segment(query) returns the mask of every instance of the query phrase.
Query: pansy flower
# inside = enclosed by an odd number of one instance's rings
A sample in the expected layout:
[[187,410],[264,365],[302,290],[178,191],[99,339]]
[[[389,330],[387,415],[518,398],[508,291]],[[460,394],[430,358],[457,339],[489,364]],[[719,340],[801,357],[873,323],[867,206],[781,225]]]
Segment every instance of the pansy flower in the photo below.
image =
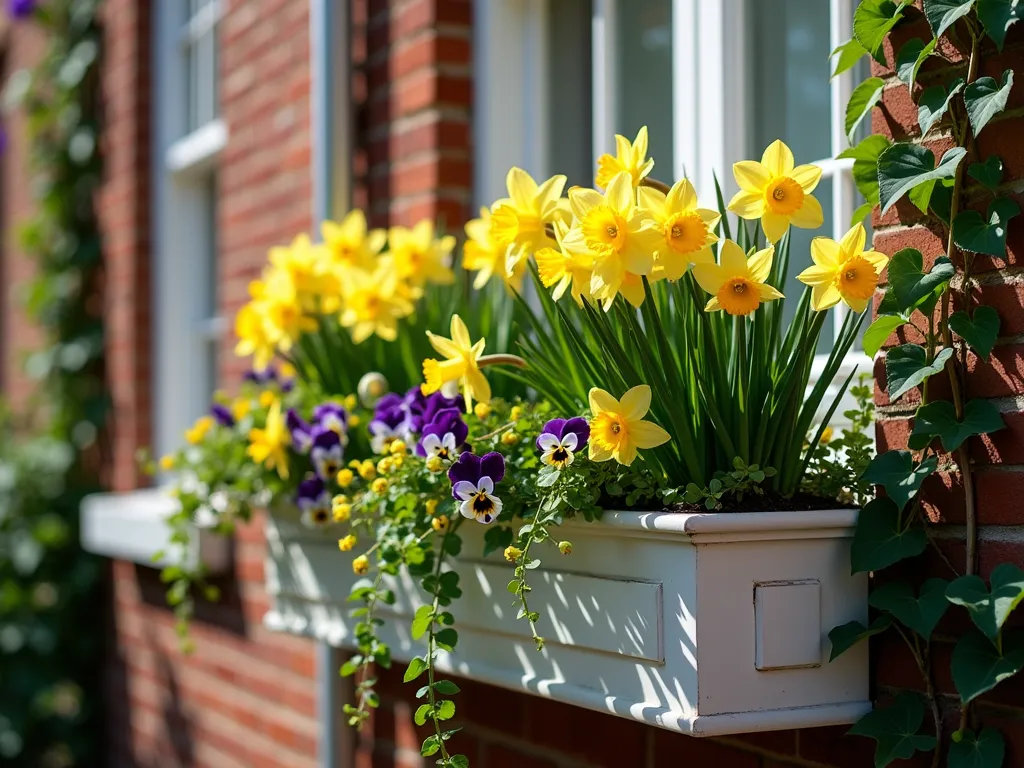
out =
[[326,479],[333,478],[343,466],[344,448],[340,436],[332,430],[317,426],[313,428],[310,455],[316,474],[320,477]]
[[298,486],[296,503],[301,513],[301,520],[304,525],[313,528],[325,526],[331,519],[331,496],[322,479],[314,476],[302,481]]
[[368,428],[371,438],[371,448],[374,453],[380,454],[385,453],[390,443],[397,439],[402,439],[405,433],[406,415],[399,403],[385,405],[385,400],[393,396],[389,394],[379,403],[373,420],[369,423]]
[[541,461],[547,465],[562,469],[572,463],[576,452],[583,449],[587,444],[590,433],[590,427],[586,420],[580,416],[569,419],[553,419],[546,423],[536,441],[537,448],[542,452]]
[[424,427],[436,420],[438,414],[443,411],[451,409],[456,409],[461,412],[465,410],[465,400],[461,394],[457,394],[451,397],[446,396],[443,392],[439,391],[427,396],[420,415],[421,422]]
[[448,408],[437,413],[431,423],[424,428],[419,442],[416,447],[417,454],[428,458],[436,456],[444,460],[451,460],[468,436],[468,428],[462,418],[460,409]]
[[348,426],[348,415],[346,410],[341,404],[334,402],[327,402],[317,406],[314,410],[313,415],[313,420],[318,426],[336,433],[340,436],[344,437],[346,435]]
[[211,414],[219,425],[229,428],[235,426],[235,419],[229,408],[220,403],[214,403],[211,407]]
[[503,456],[495,451],[480,457],[465,451],[447,473],[453,485],[452,492],[453,498],[460,502],[459,509],[462,515],[487,525],[497,518],[502,508],[502,501],[494,495],[494,486],[503,479],[505,469]]
[[313,434],[313,427],[302,418],[294,408],[288,410],[286,417],[286,426],[290,433],[292,446],[296,452],[303,455],[308,454],[312,446]]

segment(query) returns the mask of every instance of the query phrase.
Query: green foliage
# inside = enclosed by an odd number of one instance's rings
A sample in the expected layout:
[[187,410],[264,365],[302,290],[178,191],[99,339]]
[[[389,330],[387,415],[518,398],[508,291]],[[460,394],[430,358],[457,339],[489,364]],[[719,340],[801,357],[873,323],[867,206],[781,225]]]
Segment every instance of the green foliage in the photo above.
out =
[[898,311],[907,312],[917,308],[919,303],[944,290],[955,273],[955,269],[946,256],[938,257],[931,268],[926,271],[923,266],[923,255],[916,248],[905,248],[894,254],[889,264],[889,278]]
[[934,736],[919,733],[924,719],[925,709],[920,697],[916,693],[905,692],[898,694],[890,707],[874,710],[863,717],[850,729],[849,733],[868,737],[878,741],[874,763],[875,768],[883,768],[898,759],[909,759],[918,751],[927,751],[936,747],[936,740]]
[[828,634],[831,645],[830,662],[834,660],[859,642],[872,636],[884,632],[892,625],[892,620],[889,616],[881,615],[875,619],[869,627],[865,627],[861,622],[853,621],[833,628]]
[[885,584],[872,592],[869,599],[870,605],[891,615],[902,624],[915,632],[923,638],[928,639],[950,606],[946,596],[947,583],[944,579],[933,578],[925,581],[916,597],[911,585],[905,582],[893,582]]
[[879,103],[884,87],[884,81],[877,77],[871,77],[861,83],[855,88],[847,105],[844,126],[848,139],[852,143],[858,128],[864,119],[870,114],[872,109]]
[[941,38],[954,23],[968,14],[971,10],[975,0],[924,0],[924,11],[936,39]]
[[776,473],[772,467],[761,469],[757,464],[747,466],[740,457],[736,457],[733,463],[734,469],[729,472],[718,471],[707,487],[702,488],[694,483],[688,485],[683,497],[688,504],[702,504],[707,510],[718,510],[722,508],[722,501],[731,497],[741,502],[746,494],[764,495],[761,485],[766,478],[773,477]]
[[927,41],[917,38],[912,38],[903,45],[897,55],[896,62],[897,77],[909,88],[913,90],[919,70],[927,58],[934,53],[936,42],[934,38]]
[[964,82],[962,78],[954,82],[948,90],[941,84],[927,88],[920,95],[918,110],[918,121],[922,136],[927,135],[931,128],[941,120],[949,109],[950,104],[954,98],[964,88]]
[[1003,174],[1003,164],[999,156],[991,155],[982,163],[973,163],[968,166],[968,175],[975,179],[987,187],[990,191],[995,192],[1001,182]]
[[995,728],[986,728],[976,735],[969,729],[959,733],[960,738],[954,737],[950,744],[948,759],[948,768],[1003,768],[1005,756],[1005,743],[1001,733]]
[[1006,0],[976,0],[976,10],[978,18],[983,27],[985,34],[995,42],[998,50],[1002,51],[1007,31],[1009,27],[1021,18],[1024,13],[1024,5]]
[[905,344],[889,349],[886,354],[885,363],[887,380],[890,388],[890,397],[895,400],[921,384],[928,378],[942,372],[947,360],[953,355],[953,350],[948,348],[940,350],[934,360],[929,361],[927,350],[917,344]]
[[988,358],[998,336],[1000,325],[1000,317],[994,308],[987,306],[979,306],[972,317],[962,310],[957,311],[950,316],[949,323],[950,329],[964,340],[983,361]]
[[1020,207],[1013,199],[1005,197],[995,198],[989,206],[985,218],[977,210],[967,210],[959,213],[953,223],[953,238],[958,247],[966,251],[994,256],[1001,259],[1005,258],[1008,222],[1020,214]]
[[1024,571],[1011,563],[1004,563],[997,566],[991,574],[991,592],[982,579],[974,574],[962,576],[949,585],[946,591],[946,596],[950,602],[967,609],[975,625],[993,642],[997,641],[1003,626],[1011,613],[1024,599]]
[[954,452],[970,436],[990,433],[1003,429],[1005,425],[999,412],[990,400],[970,400],[965,406],[962,419],[958,420],[955,411],[955,406],[947,401],[935,401],[919,407],[909,443],[912,449],[919,450],[925,447],[936,437],[940,439],[945,450]]
[[886,65],[882,51],[883,43],[886,37],[901,19],[905,7],[910,4],[908,0],[902,0],[898,3],[888,0],[862,0],[855,11],[853,31],[854,37],[875,59],[879,64]]
[[894,502],[887,498],[878,498],[869,502],[861,511],[851,549],[851,564],[853,573],[881,570],[907,558],[919,555],[927,545],[927,537],[922,529],[914,525],[912,518],[902,519],[898,508]]
[[927,182],[953,178],[955,172],[960,163],[966,155],[966,150],[961,147],[955,147],[946,151],[938,165],[935,164],[935,157],[931,150],[921,145],[905,143],[898,143],[892,145],[879,156],[878,165],[879,200],[883,215],[900,199],[916,187]]
[[916,495],[925,479],[936,471],[938,461],[936,456],[930,456],[916,464],[910,451],[902,450],[894,450],[876,456],[863,474],[863,478],[866,482],[884,487],[887,495],[902,511],[912,497]]
[[971,628],[960,639],[954,648],[951,660],[951,669],[954,683],[963,703],[968,703],[995,687],[998,683],[1019,673],[1024,669],[1024,631],[1009,631],[1001,634],[998,642],[994,643],[982,633]]
[[879,315],[872,323],[865,332],[862,343],[865,354],[871,357],[875,356],[892,333],[906,324],[906,319],[898,315]]
[[1001,83],[990,77],[980,78],[965,89],[964,100],[974,135],[978,136],[991,119],[1005,109],[1009,94],[1013,84],[1013,69],[1004,71]]

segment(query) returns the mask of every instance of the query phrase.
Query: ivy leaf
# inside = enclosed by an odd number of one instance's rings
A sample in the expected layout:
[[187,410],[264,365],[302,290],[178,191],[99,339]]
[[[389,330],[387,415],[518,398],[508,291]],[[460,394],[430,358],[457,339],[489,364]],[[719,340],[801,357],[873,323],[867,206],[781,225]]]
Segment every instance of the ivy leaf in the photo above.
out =
[[877,170],[879,157],[892,144],[886,136],[874,134],[865,138],[854,147],[848,148],[839,154],[837,158],[848,158],[854,160],[852,173],[857,189],[869,204],[877,204],[879,199],[878,174]]
[[1012,612],[1024,599],[1024,571],[1010,563],[1002,563],[994,569],[990,577],[991,592],[983,580],[975,574],[962,576],[951,583],[945,592],[949,602],[959,605],[967,609],[974,623],[990,640],[995,641],[1000,631]]
[[953,651],[951,659],[951,670],[954,683],[963,703],[967,703],[995,687],[1000,682],[1019,673],[1024,667],[1024,631],[1004,632],[999,649],[979,631],[972,626],[959,640]]
[[976,11],[979,20],[982,24],[985,32],[995,43],[998,50],[1002,50],[1009,27],[1024,15],[1024,4],[1018,3],[1011,0],[977,0]]
[[871,111],[881,98],[885,83],[881,78],[871,77],[864,81],[854,89],[847,104],[845,116],[845,129],[849,142],[853,144],[855,134],[858,127],[864,119]]
[[921,93],[918,110],[918,121],[923,137],[944,116],[954,96],[964,88],[964,78],[958,78],[952,85],[948,93],[943,85],[938,85],[927,88]]
[[927,545],[926,533],[918,527],[903,528],[899,510],[893,501],[887,498],[876,498],[867,504],[860,513],[851,548],[852,573],[880,570],[906,558],[913,557],[923,552]]
[[930,205],[933,192],[938,182],[933,179],[918,185],[909,191],[908,198],[913,205],[924,214],[927,214]]
[[1006,239],[1009,220],[1020,214],[1020,207],[1012,198],[1002,197],[996,199],[989,205],[986,222],[977,210],[966,210],[959,213],[953,223],[953,240],[963,250],[992,256],[1002,259],[1006,257]]
[[934,736],[919,733],[925,714],[924,706],[918,694],[905,691],[896,696],[891,706],[874,710],[863,717],[850,729],[849,734],[865,736],[877,741],[874,764],[876,768],[884,768],[897,759],[910,759],[916,751],[928,751],[935,748],[936,740]]
[[899,51],[896,61],[896,69],[898,78],[912,90],[914,86],[919,71],[924,62],[934,51],[937,42],[934,37],[926,42],[918,38],[911,38]]
[[853,31],[854,37],[875,59],[880,64],[887,65],[882,50],[884,39],[902,17],[904,7],[909,4],[911,0],[903,0],[897,4],[891,0],[862,0],[855,11]]
[[1008,97],[1013,84],[1013,69],[1004,70],[1001,86],[993,77],[983,77],[968,85],[964,94],[965,103],[973,133],[976,138],[990,120],[997,114],[1005,109]]
[[873,358],[884,343],[894,331],[906,324],[906,320],[902,316],[896,315],[881,315],[873,321],[864,334],[862,344],[865,354]]
[[923,258],[921,252],[913,248],[905,248],[894,254],[888,266],[888,273],[894,296],[900,311],[910,310],[916,304],[929,295],[942,289],[955,274],[955,268],[946,256],[938,257],[929,272],[923,271]]
[[918,492],[924,480],[937,469],[937,457],[931,455],[915,467],[912,452],[904,450],[892,450],[875,456],[862,474],[862,479],[875,485],[884,486],[887,496],[902,510],[910,499]]
[[975,399],[968,402],[964,408],[963,421],[957,421],[953,403],[946,401],[935,401],[918,408],[908,446],[914,450],[923,449],[935,437],[939,437],[945,450],[951,452],[957,449],[970,436],[990,433],[1003,429],[1005,425],[999,412],[990,401]]
[[881,615],[868,627],[857,621],[852,621],[834,628],[828,633],[831,646],[830,662],[834,660],[859,642],[871,636],[879,634],[889,628],[892,624],[891,618],[887,615]]
[[964,147],[951,147],[943,156],[937,167],[935,163],[935,157],[931,150],[921,145],[905,143],[895,143],[880,155],[878,162],[879,197],[883,215],[894,204],[913,188],[928,181],[952,178],[957,167],[967,153]]
[[983,305],[976,308],[972,319],[964,310],[959,310],[952,315],[949,320],[949,326],[952,331],[965,340],[970,347],[982,359],[987,359],[990,355],[1000,329],[1000,319],[996,310],[992,306]]
[[927,351],[921,346],[914,344],[905,344],[889,349],[886,354],[885,363],[886,373],[891,400],[895,401],[907,392],[915,388],[931,376],[942,372],[947,360],[953,355],[952,348],[942,348],[930,364],[927,360]]
[[851,217],[850,224],[851,227],[860,222],[862,222],[870,216],[875,206],[875,203],[867,202],[859,206],[854,212]]
[[966,729],[961,732],[961,738],[950,742],[948,758],[948,768],[1003,768],[1005,757],[1005,743],[1002,735],[997,728],[984,728],[976,737],[972,730]]
[[514,533],[511,528],[504,526],[490,528],[484,535],[484,547],[483,556],[485,557],[492,552],[497,551],[501,551],[511,545],[514,539]]
[[915,597],[913,588],[908,582],[894,582],[883,585],[869,595],[869,605],[887,612],[922,637],[928,639],[949,607],[949,602],[946,598],[947,582],[943,579],[933,578],[927,580],[922,584],[919,595]]
[[863,46],[854,38],[840,45],[834,49],[830,55],[830,59],[835,59],[835,66],[831,78],[834,78],[839,75],[855,66],[861,58],[867,52]]
[[968,175],[975,179],[992,191],[994,192],[1001,182],[1003,174],[1003,164],[1000,158],[996,155],[992,155],[987,158],[984,163],[973,163],[968,166]]
[[974,0],[924,0],[924,12],[936,39],[940,38],[949,27],[969,12],[974,4]]

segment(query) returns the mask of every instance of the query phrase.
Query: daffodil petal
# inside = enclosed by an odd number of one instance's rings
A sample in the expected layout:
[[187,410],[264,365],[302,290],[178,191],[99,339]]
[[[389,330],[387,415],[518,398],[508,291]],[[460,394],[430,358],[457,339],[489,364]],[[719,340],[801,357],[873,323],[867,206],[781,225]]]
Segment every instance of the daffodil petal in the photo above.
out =
[[470,348],[472,344],[467,327],[459,315],[456,314],[451,317],[450,326],[451,339],[462,351]]
[[630,441],[621,443],[613,453],[614,458],[621,464],[625,466],[630,466],[637,457],[637,453],[636,446]]
[[766,209],[761,219],[761,225],[766,237],[768,241],[774,244],[784,235],[790,224],[790,217],[785,215],[776,214]]
[[848,306],[855,312],[860,313],[866,310],[871,299],[869,298],[843,297]]
[[812,290],[812,296],[811,300],[812,308],[816,311],[821,311],[830,308],[839,302],[841,298],[841,294],[833,283],[815,285]]
[[759,283],[763,283],[767,278],[770,272],[775,251],[774,247],[769,247],[753,254],[747,261],[747,267],[752,278]]
[[706,292],[713,295],[717,294],[721,287],[727,279],[722,268],[718,264],[712,263],[695,264],[691,271],[701,288]]
[[[725,240],[722,244],[719,254],[719,262],[721,267],[723,280],[738,275],[745,275],[747,272],[747,260],[745,254],[738,244],[731,240]],[[717,292],[717,288],[713,291],[708,292]]]
[[660,426],[652,422],[646,421],[629,422],[629,441],[640,449],[650,449],[661,445],[671,440],[670,434]]
[[639,208],[649,211],[654,218],[660,221],[664,221],[668,215],[668,207],[665,194],[659,190],[648,186],[642,186],[637,189]]
[[822,174],[822,167],[812,164],[799,165],[787,175],[800,185],[805,194],[810,194],[815,189],[819,182]]
[[600,388],[594,387],[589,391],[588,398],[591,413],[596,416],[598,413],[609,411],[614,412],[618,412],[620,408],[619,401],[614,398],[611,394]]
[[823,223],[823,211],[820,203],[814,196],[806,195],[800,208],[795,211],[790,217],[793,225],[805,229],[815,229],[821,227]]
[[533,209],[538,190],[536,182],[526,171],[517,167],[512,167],[507,174],[506,181],[507,189],[518,211],[525,211]]
[[591,210],[604,204],[605,201],[603,196],[595,190],[581,187],[576,187],[569,190],[569,201],[572,212],[577,219],[583,220]]
[[627,391],[622,397],[620,401],[621,414],[627,421],[631,422],[640,420],[649,411],[651,400],[651,388],[647,385],[638,385]]
[[641,126],[632,145],[632,149],[635,154],[637,159],[645,157],[648,151],[648,130],[646,125]]
[[858,222],[845,234],[839,242],[840,251],[842,251],[843,257],[848,258],[862,254],[866,241],[866,232],[862,223]]
[[775,300],[780,298],[784,298],[784,295],[774,287],[768,284],[763,283],[758,285],[758,290],[762,301],[766,301]]
[[634,207],[634,194],[631,175],[627,172],[621,172],[615,176],[609,184],[605,197],[607,203],[616,213],[624,218],[628,218],[631,214]]
[[713,296],[707,303],[704,308],[706,312],[722,311],[722,307],[719,302],[717,298]]
[[772,176],[780,176],[789,175],[794,168],[795,163],[792,152],[788,146],[778,138],[765,149],[762,157],[761,162]]
[[554,175],[541,184],[537,191],[537,198],[542,209],[553,204],[560,198],[567,179],[566,175]]
[[681,212],[695,209],[697,205],[697,197],[696,192],[692,184],[689,180],[684,178],[676,182],[669,191],[666,201],[669,210],[673,212]]
[[835,278],[836,271],[829,267],[817,265],[813,265],[797,275],[797,279],[804,284],[812,286],[824,284],[832,282]]
[[762,216],[765,211],[765,203],[762,195],[758,193],[741,190],[733,196],[728,205],[728,209],[740,217],[749,220],[756,219]]
[[875,267],[876,273],[880,273],[883,268],[887,265],[889,258],[886,254],[872,250],[862,252],[861,256]]
[[612,454],[611,450],[605,447],[598,445],[595,441],[591,440],[588,446],[588,456],[591,461],[599,462],[606,461],[612,458]]
[[458,345],[449,339],[432,333],[428,331],[427,334],[428,339],[435,350],[441,355],[446,358],[454,358],[460,356],[461,351]]
[[733,164],[734,177],[741,190],[760,195],[771,179],[771,173],[762,163],[755,161],[740,161]]
[[810,247],[811,256],[814,263],[819,266],[830,269],[834,271],[841,265],[840,248],[839,244],[830,238],[824,237],[817,237],[812,239]]

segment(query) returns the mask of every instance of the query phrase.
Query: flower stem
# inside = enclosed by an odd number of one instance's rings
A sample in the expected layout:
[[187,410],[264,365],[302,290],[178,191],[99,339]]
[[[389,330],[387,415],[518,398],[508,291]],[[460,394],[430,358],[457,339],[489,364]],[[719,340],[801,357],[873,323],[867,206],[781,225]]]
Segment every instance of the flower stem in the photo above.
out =
[[436,712],[437,702],[434,686],[435,682],[435,677],[436,629],[437,622],[436,615],[440,605],[440,578],[444,562],[445,546],[447,539],[461,523],[461,519],[457,519],[445,529],[438,554],[433,573],[433,600],[431,612],[432,616],[428,629],[427,648],[428,698],[432,720],[441,755],[440,765],[449,765],[451,758],[448,753],[442,736],[441,721]]

